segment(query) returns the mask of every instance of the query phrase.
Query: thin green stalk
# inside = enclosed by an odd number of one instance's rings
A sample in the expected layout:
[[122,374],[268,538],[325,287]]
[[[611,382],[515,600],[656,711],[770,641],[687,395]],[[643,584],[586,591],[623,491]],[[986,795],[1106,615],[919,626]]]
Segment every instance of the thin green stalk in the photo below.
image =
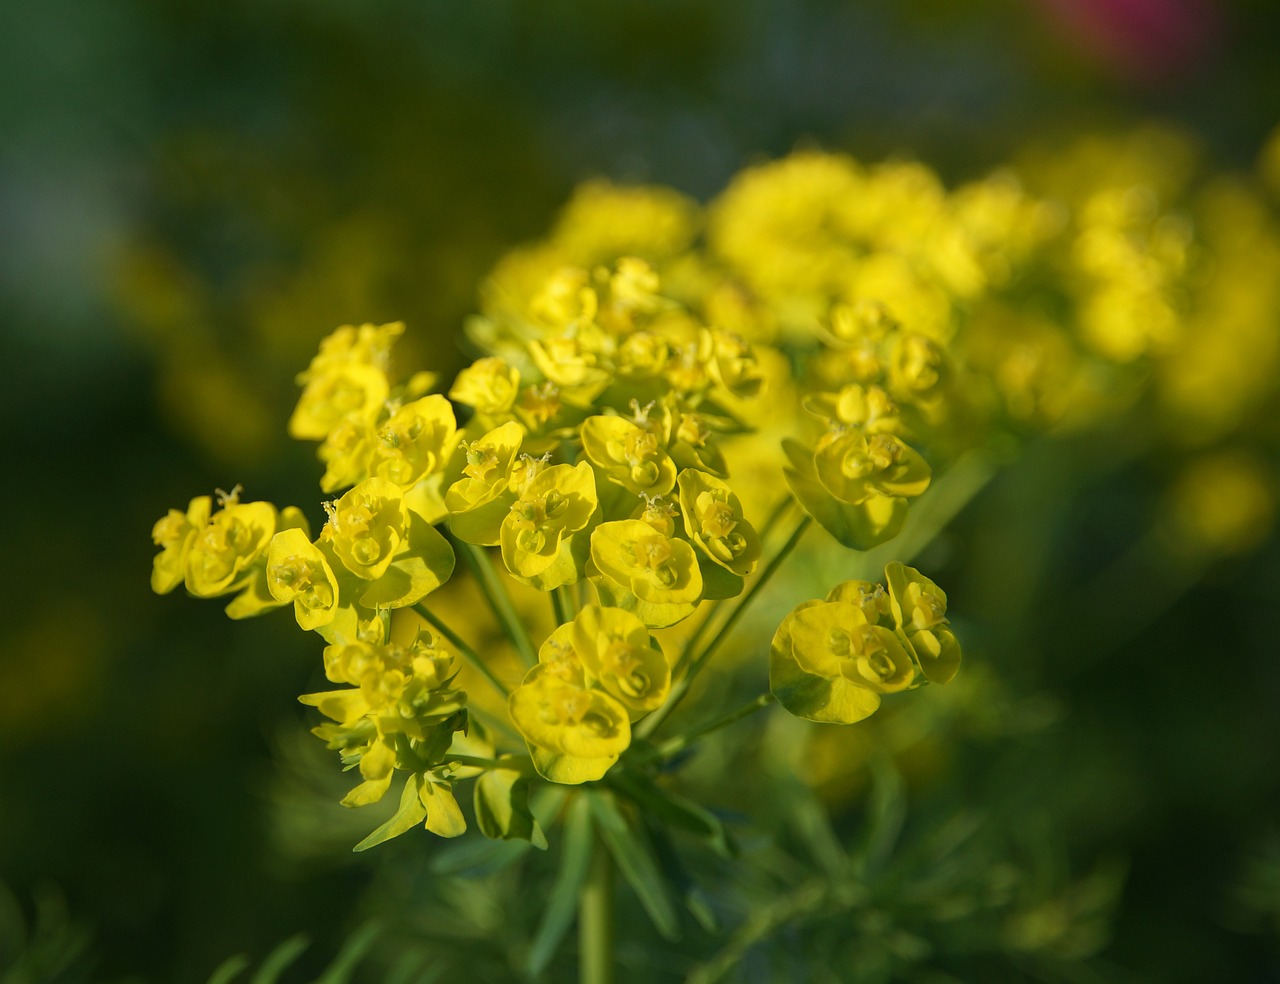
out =
[[683,735],[676,736],[655,747],[647,758],[670,758],[702,738],[755,713],[771,704],[775,699],[773,693],[764,693],[747,703]]
[[474,668],[478,671],[505,697],[509,696],[510,690],[498,678],[474,649],[463,640],[437,616],[422,604],[417,604],[415,608],[431,626],[441,633],[461,654]]
[[615,961],[614,863],[603,840],[598,832],[593,832],[594,846],[588,873],[579,893],[579,979],[582,984],[613,984]]
[[[705,616],[685,642],[679,658],[674,668],[676,675],[684,669],[696,648],[722,609],[718,602],[711,602]],[[761,540],[766,539],[771,531],[786,514],[794,501],[789,493],[775,507],[759,533]]]
[[566,587],[556,587],[549,592],[553,609],[554,617],[557,625],[562,625],[572,620],[574,616],[572,610],[573,603],[568,596]]
[[537,775],[531,760],[528,756],[506,756],[500,759],[494,759],[474,756],[453,754],[446,757],[445,763],[487,769],[514,771],[530,776]]
[[785,515],[793,503],[793,497],[788,493],[774,508],[758,532],[762,541],[767,538],[778,523]]
[[454,538],[454,542],[474,575],[481,590],[508,638],[528,665],[534,665],[537,661],[537,650],[500,574],[486,549]]
[[686,694],[700,670],[728,637],[755,598],[798,544],[811,522],[809,515],[803,515],[792,534],[766,566],[707,645],[696,657],[687,658],[691,650],[687,648],[678,665],[688,664],[688,669],[684,676],[673,686],[671,694],[666,703],[640,725],[637,731],[638,737],[645,738],[654,733],[672,712]]

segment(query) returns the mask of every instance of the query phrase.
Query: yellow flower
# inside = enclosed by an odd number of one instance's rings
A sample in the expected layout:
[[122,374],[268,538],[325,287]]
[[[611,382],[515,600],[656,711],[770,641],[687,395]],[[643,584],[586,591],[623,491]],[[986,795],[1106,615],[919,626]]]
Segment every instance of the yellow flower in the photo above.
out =
[[330,517],[323,534],[346,569],[364,580],[375,580],[385,573],[405,543],[407,532],[402,493],[397,486],[381,478],[368,478],[343,496],[330,508]]
[[666,658],[656,646],[643,622],[636,616],[619,609],[590,605],[583,608],[570,624],[573,645],[588,678],[626,708],[632,722],[661,706],[667,698],[670,688],[670,666]]
[[378,430],[370,467],[370,474],[394,483],[403,490],[408,490],[424,479],[441,471],[451,456],[455,444],[456,422],[451,405],[445,397],[437,394],[427,396],[398,408]]
[[520,372],[498,357],[483,357],[459,372],[448,394],[450,399],[471,407],[481,416],[487,418],[500,416],[509,413],[519,392]]
[[628,419],[615,416],[593,416],[582,423],[581,436],[584,452],[605,478],[635,495],[664,495],[673,489],[676,478],[676,466],[653,432]]
[[851,724],[870,716],[880,705],[881,695],[905,690],[915,684],[916,672],[912,659],[892,629],[870,623],[861,608],[848,602],[805,602],[786,617],[776,633],[771,648],[770,687],[781,704],[794,715],[818,722]]
[[876,495],[891,497],[913,497],[922,494],[931,481],[931,470],[919,453],[893,434],[877,433],[869,436],[858,429],[835,428],[818,441],[814,454],[814,463],[817,476],[829,493],[841,502],[858,504]]
[[509,697],[510,716],[528,744],[536,768],[543,777],[556,782],[573,784],[600,779],[631,743],[630,718],[625,707],[602,690],[586,688],[579,669],[563,659],[534,666]]
[[499,543],[501,526],[517,496],[517,491],[510,486],[512,471],[524,437],[523,428],[516,422],[510,421],[488,432],[469,444],[462,445],[465,456],[461,477],[451,485],[445,493],[444,502],[450,514],[449,525],[452,532],[466,542],[481,545],[495,545]]
[[345,419],[352,419],[372,423],[377,417],[389,395],[390,389],[385,372],[376,366],[360,364],[336,366],[310,378],[289,421],[288,433],[296,439],[322,440]]
[[563,464],[535,470],[521,485],[516,499],[501,524],[499,538],[503,560],[510,572],[546,590],[578,580],[581,575],[581,559],[572,553],[574,534],[588,526],[597,505],[594,476],[588,463],[580,462],[575,466]]
[[592,533],[590,543],[592,560],[599,574],[592,579],[602,600],[608,604],[634,613],[649,627],[665,627],[676,623],[692,613],[703,596],[703,580],[693,547],[684,540],[665,536],[646,523],[638,520],[624,520],[600,524]]
[[276,508],[269,502],[240,503],[233,494],[192,541],[187,557],[185,580],[187,590],[195,596],[208,598],[226,594],[239,589],[254,572],[255,565],[264,558],[269,542],[276,531],[278,514]]
[[339,603],[339,585],[331,565],[319,547],[311,543],[302,529],[290,529],[278,533],[272,538],[267,559],[267,586],[273,598],[284,605],[293,602],[298,625],[305,630],[313,630],[333,622]]
[[950,681],[958,670],[961,659],[960,646],[946,619],[947,601],[945,593],[931,580],[914,569],[895,561],[888,564],[885,570],[892,614],[900,636],[915,657],[924,675],[930,682],[942,684]]
[[330,645],[324,652],[325,673],[332,682],[348,684],[353,688],[303,695],[299,701],[316,707],[334,722],[313,729],[314,733],[340,752],[345,765],[358,768],[363,781],[342,800],[344,806],[364,806],[383,798],[397,769],[411,773],[406,789],[413,794],[402,799],[399,814],[356,848],[362,849],[405,831],[425,819],[427,828],[444,836],[453,836],[465,829],[446,780],[443,762],[457,732],[466,728],[465,693],[451,689],[450,658],[429,634],[419,634],[407,647],[359,641]]
[[151,585],[154,592],[162,594],[169,593],[185,580],[186,574],[187,558],[198,536],[208,525],[212,503],[210,496],[201,496],[191,500],[185,513],[173,508],[153,526],[152,535],[154,543],[162,548],[162,552],[154,558]]
[[739,499],[727,485],[711,475],[692,469],[685,469],[678,477],[680,504],[686,535],[715,563],[739,576],[746,576],[754,571],[761,552],[760,540],[752,525],[745,519]]

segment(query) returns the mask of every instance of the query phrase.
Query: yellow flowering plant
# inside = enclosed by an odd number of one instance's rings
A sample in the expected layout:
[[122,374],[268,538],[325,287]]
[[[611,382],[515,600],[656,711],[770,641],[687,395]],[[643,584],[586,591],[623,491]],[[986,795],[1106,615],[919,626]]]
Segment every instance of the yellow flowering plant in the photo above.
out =
[[[324,340],[305,373],[289,434],[318,444],[327,519],[314,538],[301,512],[225,495],[197,498],[156,523],[153,589],[209,597],[236,594],[227,611],[236,618],[291,604],[298,626],[323,638],[325,677],[342,688],[301,698],[329,720],[313,729],[362,779],[342,803],[370,806],[402,782],[396,811],[355,847],[360,851],[421,826],[442,837],[464,834],[470,816],[483,836],[545,848],[564,836],[567,862],[529,964],[539,973],[567,928],[574,899],[605,906],[618,870],[664,934],[672,932],[671,889],[653,853],[653,829],[695,830],[708,846],[727,851],[724,823],[676,792],[674,780],[696,743],[775,703],[803,721],[854,726],[886,703],[956,677],[962,654],[942,587],[907,564],[990,474],[991,449],[1031,433],[1079,425],[1150,378],[1176,404],[1189,302],[1181,286],[1196,257],[1188,226],[1151,201],[1106,184],[1038,197],[1007,172],[948,191],[924,165],[898,162],[869,167],[840,156],[807,152],[745,170],[706,211],[668,189],[584,186],[547,239],[512,253],[495,267],[467,332],[479,355],[439,394],[433,373],[396,374],[392,351],[403,324],[344,326]],[[784,600],[795,606],[748,651],[759,692],[745,704],[724,707],[704,673],[759,599],[812,524],[862,556],[818,598]],[[583,909],[583,980],[610,980],[611,930]],[[471,577],[486,606],[481,613],[436,601],[457,576]],[[476,645],[478,623],[497,626],[511,653]],[[471,807],[459,805],[457,788],[471,780]]]

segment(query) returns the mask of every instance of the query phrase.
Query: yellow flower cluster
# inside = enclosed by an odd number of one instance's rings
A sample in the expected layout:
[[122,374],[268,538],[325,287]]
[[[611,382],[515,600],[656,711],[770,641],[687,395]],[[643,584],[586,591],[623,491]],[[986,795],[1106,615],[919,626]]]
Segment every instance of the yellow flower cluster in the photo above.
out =
[[299,698],[333,720],[314,729],[314,733],[340,752],[344,766],[358,769],[363,781],[342,800],[345,806],[361,806],[380,801],[392,783],[395,769],[408,773],[399,810],[389,822],[356,847],[360,850],[423,823],[425,828],[443,836],[454,836],[465,831],[465,821],[450,788],[458,768],[444,761],[457,732],[466,728],[465,693],[450,686],[452,658],[430,633],[421,633],[407,646],[386,645],[372,637],[328,646],[324,653],[325,674],[331,682],[350,685],[345,689],[310,694]]
[[[373,842],[419,824],[450,835],[464,826],[450,784],[477,772],[475,817],[488,836],[542,838],[523,798],[531,777],[572,784],[596,781],[665,723],[723,637],[699,646],[719,604],[741,597],[722,626],[732,625],[813,520],[846,546],[864,550],[894,538],[919,499],[961,454],[1014,434],[1088,420],[1154,392],[1153,408],[1201,444],[1227,436],[1273,390],[1280,345],[1266,328],[1280,309],[1280,276],[1257,288],[1226,258],[1249,255],[1280,272],[1280,232],[1255,192],[1222,184],[1177,210],[1178,181],[1161,179],[1161,154],[1140,143],[1129,156],[1084,148],[1077,166],[1033,165],[948,190],[926,166],[899,161],[868,167],[842,156],[807,152],[745,170],[705,211],[669,189],[584,185],[547,239],[513,252],[494,269],[467,332],[481,354],[438,394],[432,374],[394,375],[392,351],[403,324],[344,326],[324,341],[305,373],[289,433],[318,443],[328,519],[315,539],[299,513],[225,496],[216,514],[206,496],[158,522],[153,587],[205,597],[238,592],[228,611],[237,617],[292,603],[298,625],[325,638],[328,678],[356,689],[304,697],[334,721],[317,730],[364,778],[345,802],[356,806],[382,797],[397,770],[407,774],[400,810]],[[894,561],[882,585],[850,580],[791,612],[773,636],[770,691],[788,711],[812,721],[854,723],[874,712],[885,695],[951,680],[961,660],[943,592],[923,574]],[[448,626],[432,593],[452,576],[461,552],[498,626],[527,665],[521,682],[502,680],[495,660]],[[480,730],[447,669],[446,642],[505,697],[505,717]],[[1227,544],[1247,538],[1205,520],[1215,483],[1197,478],[1183,495],[1182,526]],[[513,582],[549,595],[556,625],[543,637],[509,592]],[[1267,516],[1271,482],[1243,471],[1228,491]],[[698,614],[681,653],[669,660],[651,635]],[[1209,342],[1213,310],[1249,351],[1220,356]],[[399,649],[386,641],[420,630],[423,619],[437,630]],[[803,512],[790,533],[773,536],[795,501]],[[646,742],[633,756],[639,768],[666,746]],[[488,745],[508,730],[524,749]]]
[[926,682],[944,684],[954,677],[961,659],[960,647],[946,620],[947,597],[933,582],[915,570],[893,561],[885,568],[886,585],[858,580],[843,582],[831,590],[825,600],[804,602],[786,617],[774,637],[771,648],[770,683],[773,692],[783,706],[797,716],[818,722],[852,724],[869,716],[880,706],[882,695],[915,688]]

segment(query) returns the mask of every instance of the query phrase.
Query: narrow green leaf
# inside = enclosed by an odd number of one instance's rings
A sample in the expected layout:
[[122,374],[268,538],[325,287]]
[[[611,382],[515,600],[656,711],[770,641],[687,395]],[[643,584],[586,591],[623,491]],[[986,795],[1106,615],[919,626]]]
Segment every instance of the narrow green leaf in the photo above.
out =
[[251,978],[250,984],[277,984],[281,973],[308,947],[309,941],[306,936],[299,934],[285,940],[274,948]]
[[789,784],[786,793],[792,805],[790,818],[792,827],[816,862],[825,870],[830,877],[837,878],[847,875],[850,869],[850,859],[831,825],[827,805],[806,785],[798,781]]
[[873,875],[882,869],[892,853],[905,820],[906,804],[905,787],[901,776],[887,755],[879,755],[871,759],[872,784],[868,799],[866,827],[857,854],[860,869],[864,874]]
[[430,958],[426,953],[410,952],[402,955],[388,972],[381,984],[434,984],[444,972],[444,967],[438,964],[432,968],[428,966]]
[[474,876],[495,873],[508,867],[526,854],[532,846],[528,841],[494,841],[482,839],[465,838],[440,847],[432,856],[430,863],[431,872],[444,876]]
[[649,815],[660,819],[671,827],[688,832],[703,841],[722,857],[733,857],[737,850],[730,834],[718,817],[700,805],[662,788],[648,774],[630,770],[611,777],[612,785],[621,793],[632,799]]
[[208,984],[228,984],[237,977],[249,966],[250,962],[248,958],[242,954],[230,957],[217,968],[209,979]]
[[368,950],[381,930],[375,922],[367,922],[359,928],[346,940],[337,956],[327,969],[311,984],[349,984],[352,972]]
[[547,967],[575,918],[579,891],[586,878],[593,845],[593,835],[589,797],[581,794],[569,805],[562,839],[563,847],[557,876],[547,899],[542,920],[534,936],[528,958],[528,970],[535,977]]
[[685,907],[706,932],[714,935],[720,932],[719,923],[706,895],[695,882],[665,830],[650,827],[649,832],[657,860],[669,883],[674,886]]
[[624,878],[633,889],[663,939],[675,941],[680,935],[679,919],[672,898],[672,890],[657,866],[647,839],[633,829],[609,793],[593,793],[588,796],[599,831]]

